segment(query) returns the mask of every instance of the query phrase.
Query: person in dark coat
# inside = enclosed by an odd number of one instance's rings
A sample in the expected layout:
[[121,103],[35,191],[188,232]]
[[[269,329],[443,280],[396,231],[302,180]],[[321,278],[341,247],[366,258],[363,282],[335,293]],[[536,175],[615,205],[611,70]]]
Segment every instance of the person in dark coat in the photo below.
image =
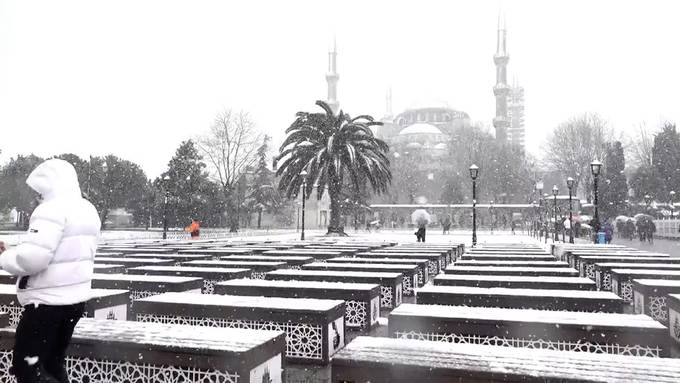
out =
[[426,224],[422,223],[420,224],[419,225],[418,229],[415,233],[417,240],[417,242],[425,242],[426,228]]

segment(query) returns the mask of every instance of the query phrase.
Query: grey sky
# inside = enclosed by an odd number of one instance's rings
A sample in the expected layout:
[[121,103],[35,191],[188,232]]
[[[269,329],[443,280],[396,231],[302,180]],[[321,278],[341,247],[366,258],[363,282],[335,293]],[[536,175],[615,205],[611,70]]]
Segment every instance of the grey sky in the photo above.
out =
[[[54,154],[71,151],[84,157],[112,153],[141,164],[151,178],[161,173],[180,142],[203,132],[222,108],[247,109],[260,128],[280,143],[297,110],[314,110],[314,100],[326,98],[327,51],[337,35],[340,107],[353,114],[384,115],[386,89],[391,86],[395,113],[411,105],[446,102],[453,108],[468,112],[472,119],[489,125],[495,112],[493,58],[499,2],[495,1],[180,1],[0,1],[0,137],[0,163],[19,153]],[[529,150],[536,153],[547,132],[566,118],[585,111],[599,112],[618,130],[633,132],[633,126],[644,120],[653,127],[666,118],[680,123],[680,33],[678,29],[680,2],[673,1],[507,1],[502,4],[508,22],[509,80],[516,78],[525,89],[526,124]]]

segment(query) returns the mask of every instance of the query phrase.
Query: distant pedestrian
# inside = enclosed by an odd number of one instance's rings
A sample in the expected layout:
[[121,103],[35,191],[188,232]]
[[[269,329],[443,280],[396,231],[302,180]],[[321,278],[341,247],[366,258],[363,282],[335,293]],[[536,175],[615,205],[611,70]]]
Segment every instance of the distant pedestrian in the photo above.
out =
[[191,239],[198,239],[200,234],[200,221],[197,219],[192,219],[192,223],[187,227],[186,226],[185,231],[189,232],[191,237]]
[[51,159],[42,163],[31,172],[26,182],[38,195],[39,203],[31,215],[28,230],[21,244],[14,248],[5,249],[4,244],[0,245],[0,268],[17,277],[17,300],[24,309],[16,330],[12,364],[9,372],[16,377],[18,383],[46,382],[51,383],[69,383],[65,364],[66,351],[77,323],[84,313],[85,303],[91,299],[91,280],[93,272],[95,254],[100,234],[101,221],[95,207],[82,197],[75,169],[70,163],[59,159]]
[[605,238],[605,242],[606,244],[610,244],[612,240],[613,236],[613,227],[610,222],[606,222],[604,226]]
[[510,225],[511,225],[511,231],[514,236],[515,234],[516,222],[513,220]]
[[417,242],[425,242],[426,230],[426,228],[424,224],[420,224],[422,225],[419,225],[418,229],[415,233],[417,240]]

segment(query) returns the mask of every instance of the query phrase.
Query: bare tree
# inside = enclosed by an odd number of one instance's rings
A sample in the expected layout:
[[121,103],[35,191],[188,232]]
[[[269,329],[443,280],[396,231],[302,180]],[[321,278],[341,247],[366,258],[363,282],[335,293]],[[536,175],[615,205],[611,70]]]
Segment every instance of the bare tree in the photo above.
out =
[[[583,190],[586,196],[590,195],[591,186],[589,181],[592,177],[590,172],[589,165],[595,159],[603,160],[606,152],[606,139],[611,136],[612,131],[607,124],[599,115],[591,113],[585,113],[560,124],[552,133],[548,140],[546,148],[546,161],[555,169],[561,172],[564,177],[574,177],[576,190]],[[582,184],[583,188],[579,188]]]
[[635,135],[627,140],[628,144],[628,151],[631,161],[636,167],[643,166],[651,166],[653,157],[652,152],[654,144],[654,134],[647,126],[646,122],[641,122],[637,127]]
[[237,232],[239,224],[239,209],[242,201],[238,201],[238,195],[236,188],[238,182],[254,164],[257,158],[256,151],[262,139],[248,113],[243,111],[237,113],[230,110],[226,110],[216,116],[215,120],[208,133],[198,138],[198,146],[204,154],[209,165],[211,176],[220,186],[227,204],[228,220],[231,232]]

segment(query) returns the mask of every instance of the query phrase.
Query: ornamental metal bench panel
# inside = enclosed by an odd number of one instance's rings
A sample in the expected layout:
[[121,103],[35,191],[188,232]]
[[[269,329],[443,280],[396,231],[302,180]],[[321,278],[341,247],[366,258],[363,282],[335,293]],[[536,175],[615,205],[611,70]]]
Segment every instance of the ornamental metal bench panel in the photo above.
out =
[[455,266],[486,266],[509,267],[544,267],[567,268],[571,267],[567,262],[555,261],[515,261],[493,260],[485,261],[487,260],[461,260],[454,263]]
[[433,279],[433,285],[450,286],[464,286],[490,288],[494,287],[511,288],[537,289],[578,290],[596,290],[595,286],[595,282],[587,278],[573,277],[526,276],[490,275],[441,274]]
[[607,291],[611,291],[611,269],[646,269],[669,270],[680,270],[680,263],[675,264],[659,263],[643,263],[621,262],[608,262],[598,263],[600,262],[594,264],[595,276],[595,280],[599,290]]
[[129,319],[131,314],[131,310],[134,305],[136,300],[147,297],[164,293],[169,291],[178,292],[190,292],[199,295],[203,286],[203,280],[200,278],[157,275],[107,274],[94,274],[92,280],[92,287],[100,289],[120,289],[129,291],[129,304],[127,314]]
[[402,283],[403,277],[401,273],[369,272],[337,271],[295,270],[276,270],[265,274],[265,279],[270,280],[289,280],[312,281],[379,284],[381,286],[380,301],[381,308],[391,309],[402,303]]
[[275,262],[283,262],[288,264],[289,268],[294,269],[299,269],[305,264],[314,262],[314,258],[307,256],[281,256],[259,255],[233,255],[227,256],[220,257],[220,260],[229,261],[252,261]]
[[142,267],[132,268],[128,270],[128,274],[145,275],[156,275],[175,276],[203,278],[203,285],[201,289],[201,293],[206,294],[213,294],[215,283],[232,279],[245,278],[251,277],[251,269],[236,268],[200,267],[178,266],[144,266]]
[[412,259],[428,259],[428,276],[434,276],[440,273],[444,268],[445,261],[443,256],[431,253],[419,253],[397,252],[392,253],[388,252],[377,253],[371,252],[363,252],[357,253],[357,257],[362,258],[382,258],[403,259],[407,260]]
[[416,303],[421,304],[438,304],[460,306],[487,307],[494,307],[564,311],[603,312],[621,313],[623,309],[622,299],[611,292],[573,290],[486,288],[458,286],[426,286],[416,291]]
[[190,294],[186,293],[167,293],[139,300],[134,307],[134,318],[140,322],[155,322],[185,324],[196,326],[223,327],[230,327],[282,331],[286,332],[286,356],[288,360],[311,363],[327,363],[334,353],[344,346],[345,338],[344,320],[345,302],[340,300],[292,298]]
[[332,258],[327,260],[328,263],[346,263],[369,264],[410,264],[408,265],[415,264],[418,268],[418,288],[429,282],[430,278],[428,267],[429,260],[425,259],[411,258],[406,259],[392,258],[376,258],[354,257],[341,257],[337,258]]
[[303,281],[237,279],[215,284],[215,294],[252,296],[310,298],[317,299],[336,299],[345,301],[345,327],[354,330],[369,330],[378,323],[378,319],[380,312],[380,286],[376,284],[334,282]]
[[579,273],[575,270],[570,268],[530,267],[523,268],[519,267],[483,266],[458,266],[457,263],[447,267],[444,271],[445,274],[465,274],[488,275],[504,275],[527,276],[544,276],[577,277]]
[[635,315],[612,313],[595,313],[478,307],[404,304],[389,313],[389,336],[398,338],[476,344],[582,352],[602,353],[654,357],[665,357],[670,355],[667,328],[646,315]]
[[671,258],[668,256],[663,257],[638,255],[634,256],[629,255],[621,256],[613,256],[580,256],[574,259],[577,265],[575,268],[579,271],[579,276],[590,278],[594,280],[597,278],[595,270],[595,263],[614,262],[637,263],[668,263],[673,264],[680,263],[680,258]]
[[94,262],[101,264],[116,264],[124,266],[126,269],[136,267],[150,265],[165,266],[174,265],[176,262],[171,259],[149,258],[127,258],[99,257],[95,257]]
[[402,274],[402,292],[404,296],[414,296],[414,290],[418,285],[418,267],[414,265],[404,264],[367,264],[345,263],[330,263],[326,262],[322,263],[317,262],[304,265],[302,269],[307,270],[344,271],[373,272],[389,272]]
[[[280,331],[267,331],[219,328],[208,328],[171,324],[81,319],[75,329],[71,343],[67,351],[66,365],[70,382],[170,383],[189,382],[241,383],[282,382],[282,357],[285,350],[285,335]],[[14,337],[14,329],[0,329],[0,382],[14,382],[13,377],[9,375]]]
[[[98,319],[127,320],[128,316],[128,308],[130,301],[129,290],[111,289],[92,289],[91,294],[92,298],[86,302],[84,317],[89,317]],[[16,285],[0,284],[0,312],[7,312],[9,316],[8,323],[9,327],[16,328],[24,309],[19,303],[16,297]]]
[[520,352],[512,348],[483,345],[449,343],[363,336],[353,340],[332,359],[332,383],[408,383],[417,382],[442,383],[521,382],[525,383],[570,382],[592,383],[596,382],[627,383],[675,383],[680,375],[680,361],[667,358],[653,358],[618,355],[532,349],[524,349]]
[[668,313],[669,323],[668,327],[670,335],[676,346],[680,345],[680,294],[668,294],[667,299]]
[[251,270],[250,278],[257,279],[263,279],[265,274],[268,272],[280,269],[288,269],[288,264],[284,262],[274,262],[252,261],[236,261],[214,260],[207,260],[205,261],[191,261],[182,263],[182,266],[195,267],[207,267],[230,268],[246,268]]
[[674,270],[660,270],[638,269],[630,268],[628,269],[611,269],[610,272],[612,276],[612,292],[621,297],[626,303],[634,303],[633,286],[633,279],[653,279],[676,280],[680,280],[680,271]]
[[[633,297],[635,313],[648,315],[658,321],[665,326],[669,326],[668,305],[668,294],[680,294],[680,280],[648,279],[633,279]],[[647,277],[651,279],[656,277]]]

